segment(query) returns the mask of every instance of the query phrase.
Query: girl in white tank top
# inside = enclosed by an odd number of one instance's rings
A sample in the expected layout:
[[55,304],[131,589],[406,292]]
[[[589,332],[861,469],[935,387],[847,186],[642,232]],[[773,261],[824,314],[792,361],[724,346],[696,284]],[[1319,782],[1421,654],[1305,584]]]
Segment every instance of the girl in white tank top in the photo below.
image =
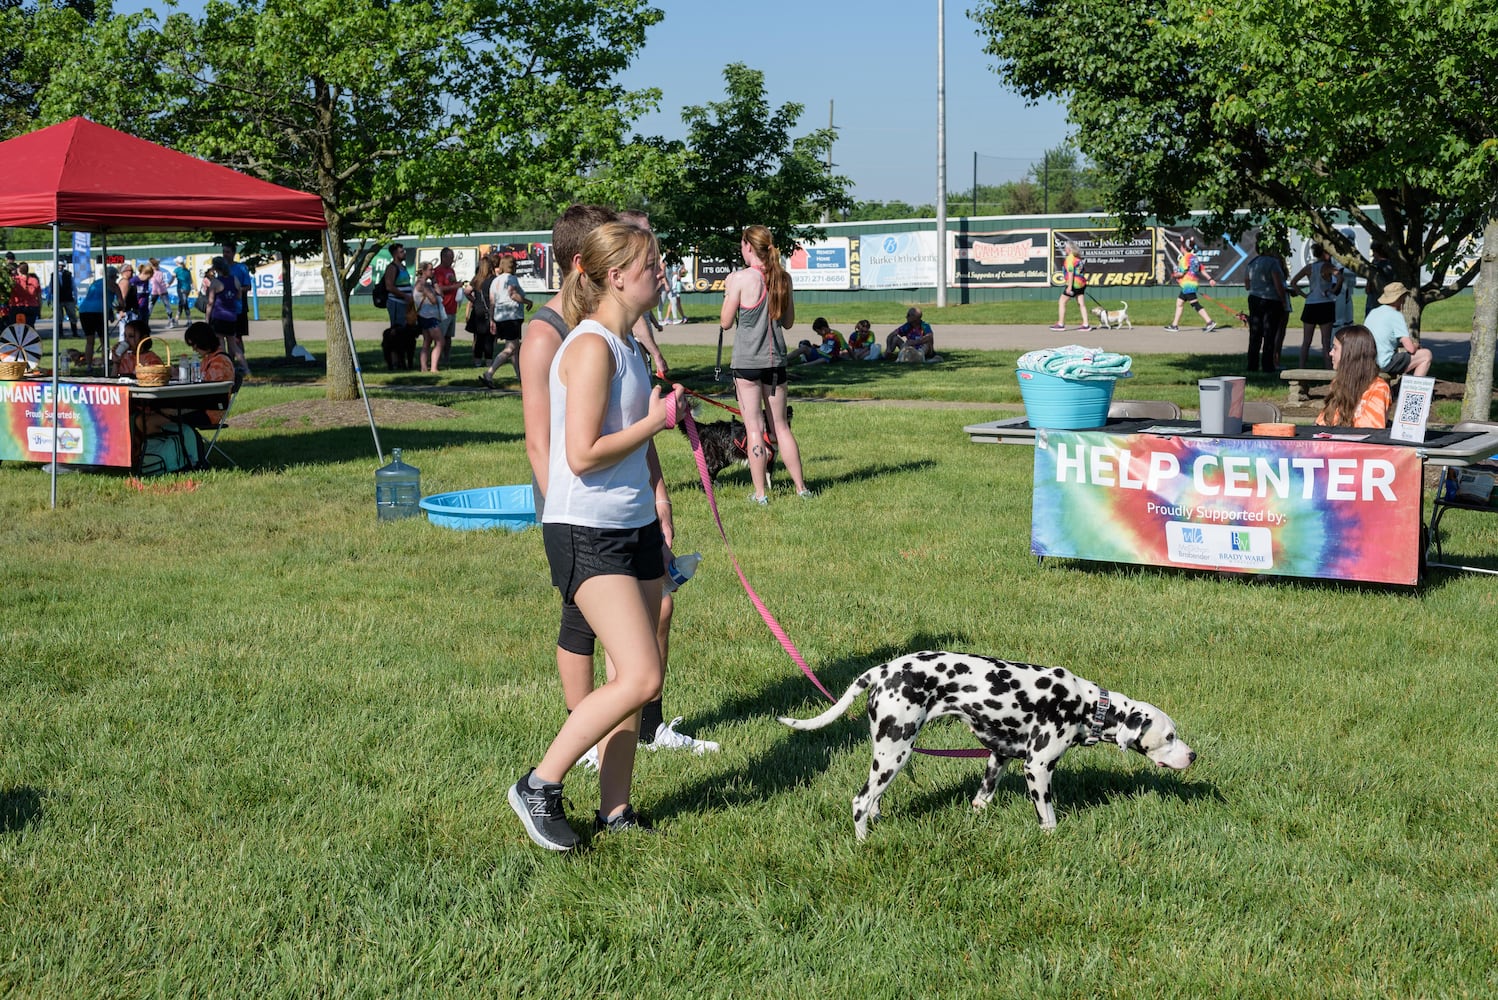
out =
[[[667,426],[668,400],[650,384],[641,349],[628,332],[656,300],[662,271],[652,235],[634,226],[610,222],[592,231],[583,243],[581,270],[568,275],[558,299],[562,315],[577,324],[555,357],[550,370],[551,434],[543,534],[554,581],[576,604],[603,645],[614,670],[609,680],[578,702],[538,765],[511,788],[508,799],[531,839],[550,850],[569,851],[579,840],[565,819],[560,792],[565,774],[595,745],[600,749],[600,806],[596,822],[610,830],[636,823],[629,798],[640,708],[660,692],[664,672],[656,635],[664,571],[661,532],[655,517],[652,486],[652,437]],[[672,406],[681,407],[681,387],[676,386]]]

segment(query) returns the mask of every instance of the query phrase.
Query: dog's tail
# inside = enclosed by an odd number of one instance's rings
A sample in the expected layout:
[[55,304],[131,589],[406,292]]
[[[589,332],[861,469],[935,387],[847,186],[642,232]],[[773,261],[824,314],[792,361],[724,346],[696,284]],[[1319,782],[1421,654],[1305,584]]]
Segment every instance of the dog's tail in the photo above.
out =
[[876,673],[886,665],[881,666],[873,668],[856,678],[834,705],[821,714],[811,719],[799,719],[788,717],[779,717],[780,722],[794,729],[803,731],[818,729],[831,723],[843,715],[857,697],[861,693],[873,682]]

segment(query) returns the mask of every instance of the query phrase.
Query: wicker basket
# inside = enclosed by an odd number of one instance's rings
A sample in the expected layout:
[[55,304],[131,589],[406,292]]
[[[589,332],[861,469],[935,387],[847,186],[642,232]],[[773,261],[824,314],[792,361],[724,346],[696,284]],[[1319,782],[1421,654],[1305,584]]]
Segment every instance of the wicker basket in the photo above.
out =
[[10,381],[23,379],[28,369],[28,364],[24,361],[0,361],[0,380]]
[[158,365],[140,364],[141,350],[149,338],[143,338],[136,350],[136,377],[138,385],[145,387],[165,386],[169,381],[173,370],[170,360],[170,348],[164,341],[162,345],[166,353],[166,363]]

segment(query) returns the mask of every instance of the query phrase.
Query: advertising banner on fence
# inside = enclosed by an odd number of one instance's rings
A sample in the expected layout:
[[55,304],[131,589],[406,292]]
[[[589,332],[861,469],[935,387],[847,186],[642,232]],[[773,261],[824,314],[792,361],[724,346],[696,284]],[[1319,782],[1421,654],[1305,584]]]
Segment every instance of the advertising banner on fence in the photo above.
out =
[[819,289],[846,290],[851,288],[850,251],[848,238],[831,238],[823,241],[808,242],[798,246],[785,262],[795,290],[810,290]]
[[936,234],[933,230],[900,233],[866,234],[861,239],[861,288],[891,288],[935,286],[938,279],[936,262],[937,252]]
[[733,263],[722,259],[706,257],[697,257],[691,260],[691,290],[698,292],[711,292],[721,294],[724,290],[724,280],[736,267]]
[[[1208,238],[1196,227],[1159,227],[1158,271],[1161,284],[1174,284],[1173,269],[1183,252],[1185,238],[1190,237],[1196,241],[1204,272],[1220,284],[1243,285],[1248,261],[1257,254],[1258,228],[1252,228],[1243,233],[1236,241],[1225,235],[1219,238]],[[1298,267],[1292,260],[1289,267],[1292,275]]]
[[1062,267],[1066,254],[1064,247],[1067,241],[1075,243],[1084,262],[1089,291],[1096,293],[1102,290],[1154,284],[1155,230],[1146,229],[1132,235],[1126,235],[1119,229],[1059,229],[1052,232],[1050,283],[1058,287],[1063,283]]
[[1188,568],[1414,585],[1417,581],[1422,490],[1420,457],[1413,448],[1328,439],[1248,439],[1116,434],[1051,430],[1036,432],[1031,549],[1037,555]]
[[[129,467],[131,463],[129,420],[129,389],[123,385],[64,383],[58,386],[62,404],[58,411],[57,450],[60,463]],[[0,459],[29,462],[51,462],[53,449],[52,383],[37,381],[0,382],[0,410],[4,415],[4,425],[0,435]]]
[[[300,296],[321,296],[324,291],[320,257],[292,261],[292,294]],[[283,293],[283,275],[281,261],[274,261],[258,267],[254,273],[254,294],[261,299],[279,299]]]
[[552,266],[551,244],[539,243],[511,243],[507,244],[481,244],[477,251],[482,254],[496,248],[502,255],[514,257],[516,261],[516,276],[523,292],[538,292],[559,290],[561,277]]
[[958,232],[952,234],[952,263],[951,284],[956,287],[1048,287],[1051,283],[1050,231],[1046,228],[987,232]]

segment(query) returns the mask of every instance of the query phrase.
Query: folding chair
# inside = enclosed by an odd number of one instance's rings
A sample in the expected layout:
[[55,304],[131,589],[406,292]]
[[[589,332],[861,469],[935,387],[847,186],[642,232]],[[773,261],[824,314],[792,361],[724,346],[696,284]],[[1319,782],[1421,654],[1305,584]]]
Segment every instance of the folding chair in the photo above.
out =
[[207,469],[212,455],[216,452],[221,456],[233,467],[239,468],[238,463],[217,444],[221,432],[227,426],[230,413],[238,393],[233,391],[230,395],[220,420],[214,428],[213,433],[208,440],[198,464],[198,469]]
[[1245,426],[1250,426],[1257,423],[1279,423],[1282,419],[1282,415],[1278,406],[1270,401],[1246,401],[1243,405],[1242,421]]
[[1175,420],[1181,418],[1181,410],[1175,403],[1163,400],[1116,400],[1110,403],[1107,416],[1111,418],[1133,418]]

